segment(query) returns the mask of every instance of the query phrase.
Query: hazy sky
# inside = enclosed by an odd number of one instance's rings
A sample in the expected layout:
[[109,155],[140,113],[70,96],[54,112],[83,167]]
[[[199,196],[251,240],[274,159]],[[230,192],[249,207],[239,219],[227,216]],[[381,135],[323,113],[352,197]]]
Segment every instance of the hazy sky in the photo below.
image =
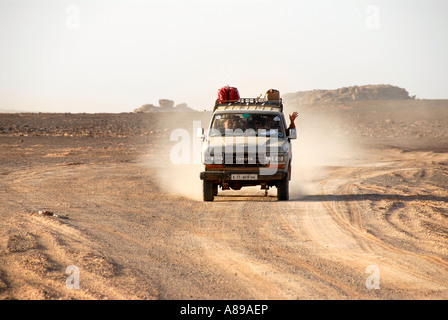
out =
[[227,84],[238,87],[241,96],[251,97],[263,94],[270,88],[275,88],[284,93],[315,89],[333,89],[346,86],[372,84],[391,84],[407,89],[411,95],[427,99],[448,98],[448,0],[338,0],[278,0],[198,1],[164,0],[0,0],[0,109],[60,112],[128,112],[148,102],[157,105],[160,98],[173,99],[176,104],[185,103],[197,109],[209,109],[214,103],[218,89]]

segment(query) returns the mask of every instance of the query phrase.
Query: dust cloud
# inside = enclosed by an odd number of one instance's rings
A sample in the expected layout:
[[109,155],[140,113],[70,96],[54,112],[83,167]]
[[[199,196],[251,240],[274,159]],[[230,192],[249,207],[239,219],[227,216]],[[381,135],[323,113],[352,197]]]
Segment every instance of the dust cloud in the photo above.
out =
[[201,201],[202,199],[202,181],[199,176],[201,170],[201,166],[196,164],[184,165],[168,164],[156,171],[156,177],[160,186],[166,193],[178,195],[194,200]]
[[[202,181],[199,176],[201,170],[200,157],[201,138],[197,138],[197,128],[206,127],[211,119],[211,112],[186,112],[165,112],[151,113],[149,127],[158,129],[159,135],[154,137],[153,146],[145,152],[147,154],[140,160],[144,165],[151,170],[152,176],[156,183],[162,193],[180,196],[195,200],[202,201]],[[153,148],[157,150],[156,154]]]
[[[197,137],[185,129],[175,129],[182,130],[184,136],[178,136],[172,132],[170,137],[175,141],[165,141],[162,148],[160,148],[160,152],[156,158],[152,157],[145,161],[146,166],[153,170],[156,181],[164,193],[182,196],[194,200],[202,201],[202,180],[200,180],[201,165],[197,156],[193,153],[201,151],[197,149],[201,139]],[[183,156],[183,162],[178,163]]]
[[[299,117],[295,120],[297,131],[297,139],[292,141],[293,159],[290,186],[290,199],[295,200],[300,199],[306,196],[319,193],[319,188],[318,181],[324,179],[328,168],[334,166],[344,166],[360,157],[362,153],[361,147],[357,145],[350,133],[340,129],[346,127],[344,120],[337,117],[333,114],[319,113],[299,113]],[[289,116],[292,112],[285,111],[285,116],[289,122]]]

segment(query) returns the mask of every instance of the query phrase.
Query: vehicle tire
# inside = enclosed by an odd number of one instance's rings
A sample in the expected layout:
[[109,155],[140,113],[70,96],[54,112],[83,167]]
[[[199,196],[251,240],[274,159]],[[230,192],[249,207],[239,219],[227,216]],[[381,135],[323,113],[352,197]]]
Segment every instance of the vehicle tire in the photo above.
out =
[[277,200],[282,201],[288,200],[289,198],[289,179],[287,178],[280,181],[277,186]]
[[213,184],[211,181],[207,180],[203,180],[203,201],[213,201],[214,199],[214,195]]
[[213,195],[216,196],[218,195],[218,184],[214,183],[213,186]]

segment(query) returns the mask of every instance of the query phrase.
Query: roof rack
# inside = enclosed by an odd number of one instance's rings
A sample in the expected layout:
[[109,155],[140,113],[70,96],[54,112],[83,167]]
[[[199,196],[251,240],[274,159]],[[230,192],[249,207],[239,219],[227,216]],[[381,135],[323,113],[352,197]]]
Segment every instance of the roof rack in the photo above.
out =
[[240,98],[240,99],[236,101],[234,100],[230,101],[220,100],[216,100],[214,108],[213,112],[214,111],[215,111],[217,107],[224,106],[264,106],[277,107],[281,109],[282,112],[283,110],[283,105],[281,97],[277,100],[268,100],[257,98]]

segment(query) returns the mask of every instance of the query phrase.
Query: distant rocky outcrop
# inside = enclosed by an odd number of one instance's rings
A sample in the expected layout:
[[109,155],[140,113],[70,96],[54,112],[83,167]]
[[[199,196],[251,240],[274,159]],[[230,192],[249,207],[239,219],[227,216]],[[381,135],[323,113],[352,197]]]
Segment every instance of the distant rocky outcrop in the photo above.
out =
[[134,113],[142,113],[165,112],[193,112],[197,110],[195,110],[189,107],[188,107],[186,103],[182,103],[177,105],[174,105],[174,101],[169,99],[159,99],[159,106],[156,106],[152,104],[146,104],[134,110]]
[[282,95],[282,98],[292,104],[299,106],[313,106],[320,105],[339,104],[352,101],[384,100],[415,99],[415,96],[410,97],[408,92],[405,89],[390,85],[367,85],[363,86],[353,86],[330,90],[323,90],[301,91],[294,93],[290,93]]

